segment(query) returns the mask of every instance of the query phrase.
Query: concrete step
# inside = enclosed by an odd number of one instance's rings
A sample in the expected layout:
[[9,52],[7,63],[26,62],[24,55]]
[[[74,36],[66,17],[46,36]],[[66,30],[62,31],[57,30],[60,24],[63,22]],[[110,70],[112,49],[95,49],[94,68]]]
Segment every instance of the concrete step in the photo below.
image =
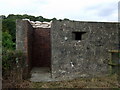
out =
[[70,80],[74,79],[73,78],[67,77],[60,78],[62,77],[58,78],[52,78],[50,68],[46,67],[34,67],[31,71],[31,78],[29,80],[33,82],[44,82],[57,81]]
[[46,67],[34,67],[31,71],[31,76],[30,81],[34,82],[38,82],[49,81],[53,81],[53,79],[51,77],[50,68]]

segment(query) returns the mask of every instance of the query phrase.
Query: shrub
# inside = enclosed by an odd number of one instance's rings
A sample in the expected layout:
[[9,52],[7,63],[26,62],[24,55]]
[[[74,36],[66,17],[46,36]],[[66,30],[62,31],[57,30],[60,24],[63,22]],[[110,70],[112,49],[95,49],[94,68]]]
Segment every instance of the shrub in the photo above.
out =
[[15,48],[15,44],[12,40],[12,36],[7,32],[2,32],[2,41],[3,51],[5,49],[14,50]]
[[2,53],[2,66],[3,72],[10,70],[11,70],[18,67],[22,67],[23,62],[20,61],[23,61],[24,58],[22,52],[18,51],[10,50],[4,49]]

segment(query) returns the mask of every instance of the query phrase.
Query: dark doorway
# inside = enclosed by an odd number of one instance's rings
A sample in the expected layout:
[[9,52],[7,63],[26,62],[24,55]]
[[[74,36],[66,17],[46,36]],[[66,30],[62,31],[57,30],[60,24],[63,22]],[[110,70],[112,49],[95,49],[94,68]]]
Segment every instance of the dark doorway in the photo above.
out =
[[51,46],[50,42],[51,44],[50,39],[50,29],[48,28],[37,28],[35,30],[34,28],[34,33],[33,37],[34,35],[33,44],[33,50],[32,63],[32,67],[51,67],[51,59],[50,61],[51,57],[51,48],[50,44]]

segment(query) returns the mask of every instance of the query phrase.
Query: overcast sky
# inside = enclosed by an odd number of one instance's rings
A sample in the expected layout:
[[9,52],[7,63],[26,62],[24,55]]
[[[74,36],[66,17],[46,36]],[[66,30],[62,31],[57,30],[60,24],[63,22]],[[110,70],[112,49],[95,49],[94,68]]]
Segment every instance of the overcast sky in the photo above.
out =
[[0,0],[0,15],[17,14],[27,14],[37,16],[42,16],[46,18],[52,18],[56,17],[58,19],[62,19],[67,18],[72,20],[83,21],[113,21],[118,21],[118,4],[119,0]]

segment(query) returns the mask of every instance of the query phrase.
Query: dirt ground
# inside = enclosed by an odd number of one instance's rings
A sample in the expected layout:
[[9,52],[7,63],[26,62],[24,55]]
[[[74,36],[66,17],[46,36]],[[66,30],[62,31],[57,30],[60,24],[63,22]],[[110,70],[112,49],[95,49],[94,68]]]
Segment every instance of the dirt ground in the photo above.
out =
[[39,83],[27,81],[28,80],[22,80],[18,82],[18,81],[3,80],[3,88],[120,88],[120,84],[118,82],[118,75],[114,74],[115,75],[110,75],[105,77],[89,78],[79,78],[72,80],[68,81],[64,81],[48,82],[39,82]]

